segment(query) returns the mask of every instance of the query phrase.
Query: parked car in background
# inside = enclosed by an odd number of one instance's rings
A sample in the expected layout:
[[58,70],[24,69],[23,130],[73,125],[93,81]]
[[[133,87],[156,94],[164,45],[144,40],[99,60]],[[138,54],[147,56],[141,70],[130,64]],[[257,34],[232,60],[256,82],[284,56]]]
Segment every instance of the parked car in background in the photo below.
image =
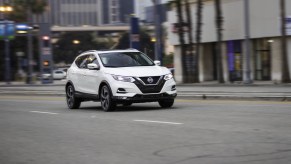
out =
[[65,79],[67,74],[65,71],[59,70],[54,70],[53,73],[53,79],[58,80]]
[[53,70],[53,74],[49,73],[43,73],[42,76],[43,79],[48,79],[52,77],[50,76],[52,76],[54,80],[61,80],[66,78],[66,72],[61,70]]

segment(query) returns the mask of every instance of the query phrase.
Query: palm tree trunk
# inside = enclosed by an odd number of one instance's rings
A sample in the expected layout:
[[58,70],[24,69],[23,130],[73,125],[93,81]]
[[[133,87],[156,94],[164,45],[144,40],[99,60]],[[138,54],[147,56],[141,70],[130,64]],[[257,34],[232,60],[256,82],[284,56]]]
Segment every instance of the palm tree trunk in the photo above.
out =
[[195,66],[195,74],[197,77],[197,82],[199,82],[199,66],[200,50],[200,46],[202,30],[202,14],[203,4],[202,0],[197,0],[197,4],[196,8],[197,6],[196,19],[197,19],[196,26],[196,48],[194,62],[195,60],[197,64]]
[[193,58],[195,58],[193,52],[193,33],[192,22],[191,11],[190,7],[189,0],[185,0],[185,7],[188,29],[188,42],[187,53],[189,61],[187,62],[190,62],[190,67],[188,71],[189,75],[189,82],[199,82],[196,69],[196,65],[198,64],[198,61]]
[[281,38],[282,60],[282,83],[286,83],[290,82],[290,77],[288,63],[288,55],[286,41],[287,43],[286,36],[286,28],[285,23],[286,15],[285,4],[285,0],[280,0],[280,4],[281,18]]
[[175,2],[177,7],[178,26],[178,30],[179,40],[181,48],[181,58],[182,70],[183,80],[182,78],[183,83],[189,82],[188,81],[188,74],[186,68],[187,68],[186,65],[185,57],[186,51],[186,47],[184,37],[183,23],[184,25],[183,17],[181,1],[180,0],[176,0]]
[[224,83],[223,73],[222,60],[222,27],[223,20],[222,16],[221,5],[221,1],[219,0],[215,0],[215,5],[216,19],[217,37],[216,52],[218,63],[217,62],[218,76],[218,82],[220,83]]

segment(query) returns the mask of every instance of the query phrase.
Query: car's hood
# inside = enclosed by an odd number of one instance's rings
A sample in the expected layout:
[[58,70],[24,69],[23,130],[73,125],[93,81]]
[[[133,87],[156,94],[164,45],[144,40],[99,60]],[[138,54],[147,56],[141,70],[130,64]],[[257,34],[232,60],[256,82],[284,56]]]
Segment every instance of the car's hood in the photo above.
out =
[[103,68],[105,73],[117,75],[128,76],[138,77],[149,76],[159,76],[167,74],[171,73],[170,72],[166,67],[156,66],[139,66],[135,67],[126,67],[108,68],[109,67]]

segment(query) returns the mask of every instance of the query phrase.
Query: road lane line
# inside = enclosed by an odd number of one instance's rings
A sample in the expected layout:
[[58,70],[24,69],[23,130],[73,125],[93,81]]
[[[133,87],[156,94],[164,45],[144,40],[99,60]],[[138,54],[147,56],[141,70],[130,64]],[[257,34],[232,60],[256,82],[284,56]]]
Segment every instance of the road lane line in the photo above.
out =
[[30,111],[31,113],[35,113],[48,114],[55,115],[60,113],[45,112],[37,111],[36,111]]
[[183,124],[184,123],[172,122],[168,122],[160,121],[146,120],[134,120],[132,121],[141,122],[155,123],[166,124],[179,125]]

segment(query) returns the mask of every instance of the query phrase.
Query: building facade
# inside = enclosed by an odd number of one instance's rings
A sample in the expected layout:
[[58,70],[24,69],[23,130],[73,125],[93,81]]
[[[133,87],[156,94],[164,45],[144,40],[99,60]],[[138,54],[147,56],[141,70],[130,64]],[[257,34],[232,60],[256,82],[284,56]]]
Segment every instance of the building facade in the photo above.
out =
[[[282,78],[282,66],[281,31],[280,7],[279,1],[275,0],[249,0],[250,30],[250,39],[251,44],[250,49],[250,60],[251,80],[259,80],[281,82]],[[247,63],[245,44],[245,37],[244,0],[222,0],[223,30],[223,54],[222,58],[223,68],[223,79],[228,82],[239,81],[243,81],[246,79]],[[217,80],[217,58],[215,48],[217,41],[216,37],[215,8],[213,0],[209,0],[204,2],[202,17],[202,39],[201,50],[199,60],[199,82]],[[170,28],[168,32],[171,44],[175,45],[175,55],[174,59],[175,71],[175,77],[178,82],[182,82],[183,77],[182,75],[181,54],[178,36],[178,34],[174,32]],[[289,72],[291,72],[291,33],[290,31],[291,23],[286,21],[287,32],[288,36],[287,38],[288,54]],[[177,16],[176,9],[174,6],[171,11],[168,12],[168,16],[170,24],[174,24],[177,23]],[[196,1],[192,0],[191,5],[192,25],[196,28]],[[290,20],[291,16],[291,1],[286,1],[286,19]],[[193,37],[195,37],[195,32],[193,32]]]
[[[128,23],[128,17],[135,12],[135,0],[47,0],[48,4],[48,7],[46,12],[40,15],[33,15],[33,19],[32,19],[34,23],[51,23],[52,26],[96,26],[120,24],[124,24]],[[14,2],[11,0],[0,0],[0,5],[7,4],[11,4]]]
[[134,0],[129,0],[125,1],[119,0],[59,0],[57,1],[53,0],[49,0],[50,7],[51,21],[52,25],[65,26],[87,26],[85,25],[94,26],[98,26],[106,24],[120,24],[127,23],[127,18],[130,14],[134,13]]

